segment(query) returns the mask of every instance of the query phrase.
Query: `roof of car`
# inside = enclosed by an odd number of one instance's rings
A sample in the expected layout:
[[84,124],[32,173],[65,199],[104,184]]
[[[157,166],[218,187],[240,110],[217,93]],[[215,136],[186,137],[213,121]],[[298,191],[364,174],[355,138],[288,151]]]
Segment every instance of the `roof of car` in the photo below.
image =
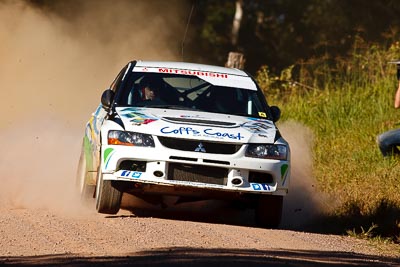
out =
[[153,68],[155,67],[160,68],[179,69],[183,69],[196,71],[200,71],[220,73],[232,75],[245,76],[250,76],[245,72],[238,69],[219,66],[210,65],[193,63],[182,62],[164,61],[146,61],[138,60],[136,63],[136,67],[149,67]]
[[182,62],[160,61],[141,61],[137,61],[132,71],[135,72],[146,72],[163,73],[183,75],[194,75],[214,85],[240,88],[252,90],[257,90],[256,84],[250,76],[244,71],[237,69],[218,66]]

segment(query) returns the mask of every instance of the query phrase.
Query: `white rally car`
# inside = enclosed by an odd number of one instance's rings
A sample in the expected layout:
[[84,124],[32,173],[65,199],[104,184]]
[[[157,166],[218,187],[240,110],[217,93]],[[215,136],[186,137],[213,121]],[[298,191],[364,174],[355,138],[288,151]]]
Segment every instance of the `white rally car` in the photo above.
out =
[[[178,202],[213,199],[220,199],[237,201],[250,208],[254,208],[256,221],[263,227],[278,227],[281,219],[283,198],[288,192],[290,176],[290,152],[288,143],[282,137],[275,124],[281,114],[278,107],[268,105],[262,92],[252,78],[244,71],[229,68],[189,63],[144,61],[132,61],[123,68],[111,85],[102,95],[100,104],[87,124],[78,169],[77,183],[82,196],[96,198],[96,208],[99,213],[115,214],[119,211],[123,192],[153,203],[156,198],[163,205],[163,198],[169,196],[180,197]],[[154,91],[149,95],[148,90]]]

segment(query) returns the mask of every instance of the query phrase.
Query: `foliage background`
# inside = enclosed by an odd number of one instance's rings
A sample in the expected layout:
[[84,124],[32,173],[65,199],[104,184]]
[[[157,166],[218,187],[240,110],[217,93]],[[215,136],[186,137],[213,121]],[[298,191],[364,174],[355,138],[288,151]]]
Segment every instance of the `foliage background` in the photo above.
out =
[[254,74],[262,65],[268,65],[274,73],[278,73],[283,69],[295,63],[314,58],[325,58],[325,60],[332,61],[339,57],[345,57],[352,52],[354,42],[358,37],[369,43],[377,43],[388,46],[398,39],[400,22],[400,2],[391,0],[372,1],[368,2],[360,0],[303,0],[299,1],[283,0],[253,0],[243,1],[243,16],[237,45],[233,46],[230,42],[231,29],[235,10],[235,1],[202,0],[190,2],[195,6],[190,26],[191,32],[187,52],[193,60],[223,65],[226,60],[227,51],[238,51],[245,54],[247,60],[246,69]]
[[[51,16],[57,16],[71,22],[80,22],[80,27],[73,30],[84,38],[88,35],[92,38],[97,38],[99,42],[120,42],[121,47],[129,43],[133,45],[132,40],[137,35],[141,36],[147,29],[152,36],[145,40],[136,38],[136,42],[145,42],[149,46],[161,48],[160,46],[174,47],[183,60],[213,64],[224,65],[229,51],[242,52],[246,57],[246,70],[254,75],[264,64],[275,74],[294,64],[315,59],[322,59],[326,62],[333,62],[351,55],[354,48],[353,44],[360,38],[368,44],[379,44],[387,48],[398,39],[400,32],[400,1],[384,0],[366,2],[362,0],[303,0],[299,1],[285,0],[174,0],[168,1],[152,0],[150,3],[142,0],[67,0],[24,0],[31,5]],[[234,46],[231,42],[231,32],[237,1],[242,2],[243,12],[238,41]],[[95,21],[88,23],[82,19],[86,13],[99,11],[109,9],[109,14],[104,14]],[[151,30],[155,24],[158,28],[158,33],[171,36],[168,44],[153,42],[158,36]],[[132,17],[129,12],[115,13],[115,7],[129,7]],[[131,25],[132,32],[125,29],[125,25]],[[160,20],[165,21],[163,25],[156,25]],[[0,3],[7,3],[11,0],[0,0]],[[141,8],[142,3],[147,3],[146,8]],[[138,31],[137,25],[143,25]],[[122,28],[125,32],[121,33]]]
[[387,63],[400,53],[399,41],[387,48],[376,45],[368,45],[357,38],[352,54],[347,57],[330,65],[322,60],[311,60],[305,64],[300,65],[299,80],[294,80],[292,76],[293,66],[284,70],[280,76],[272,75],[265,66],[259,70],[256,77],[261,87],[269,98],[270,104],[277,105],[284,109],[281,121],[294,120],[303,123],[312,129],[314,135],[313,155],[314,175],[318,182],[318,188],[331,197],[331,209],[321,221],[310,227],[315,230],[319,225],[324,224],[324,230],[342,234],[346,229],[349,234],[365,237],[383,237],[396,242],[400,241],[400,158],[383,158],[376,144],[376,136],[384,131],[399,127],[398,113],[394,112],[393,105],[394,92],[397,90],[396,65]]

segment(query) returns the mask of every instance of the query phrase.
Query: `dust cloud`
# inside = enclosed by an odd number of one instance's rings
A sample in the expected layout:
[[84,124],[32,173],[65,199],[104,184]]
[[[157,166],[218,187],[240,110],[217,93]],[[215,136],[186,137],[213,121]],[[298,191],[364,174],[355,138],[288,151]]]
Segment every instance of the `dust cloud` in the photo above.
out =
[[2,106],[2,113],[0,121],[0,142],[2,154],[0,158],[0,207],[10,206],[16,208],[44,207],[56,210],[73,209],[76,197],[72,195],[76,167],[85,123],[99,102],[102,91],[108,87],[120,69],[129,61],[134,59],[153,60],[178,60],[180,53],[180,43],[184,29],[187,12],[179,1],[35,1],[7,1],[0,1],[0,82]]
[[312,131],[308,128],[300,123],[292,121],[287,121],[278,126],[285,139],[289,142],[291,150],[291,180],[288,194],[284,200],[284,205],[282,227],[292,229],[300,229],[310,223],[320,215],[324,213],[326,209],[327,196],[323,194],[318,190],[316,181],[313,175],[313,159],[312,155],[313,135]]

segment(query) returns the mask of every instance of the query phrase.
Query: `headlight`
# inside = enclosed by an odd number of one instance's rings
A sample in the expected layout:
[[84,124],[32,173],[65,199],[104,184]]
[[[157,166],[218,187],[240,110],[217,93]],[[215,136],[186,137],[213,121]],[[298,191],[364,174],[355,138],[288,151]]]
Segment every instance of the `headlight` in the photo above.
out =
[[155,147],[154,141],[152,136],[151,135],[133,132],[121,131],[113,130],[108,132],[108,144],[111,145],[119,145],[134,146]]
[[246,151],[245,156],[250,157],[263,158],[267,159],[271,159],[286,160],[287,158],[287,146],[283,145],[261,144],[249,144]]

